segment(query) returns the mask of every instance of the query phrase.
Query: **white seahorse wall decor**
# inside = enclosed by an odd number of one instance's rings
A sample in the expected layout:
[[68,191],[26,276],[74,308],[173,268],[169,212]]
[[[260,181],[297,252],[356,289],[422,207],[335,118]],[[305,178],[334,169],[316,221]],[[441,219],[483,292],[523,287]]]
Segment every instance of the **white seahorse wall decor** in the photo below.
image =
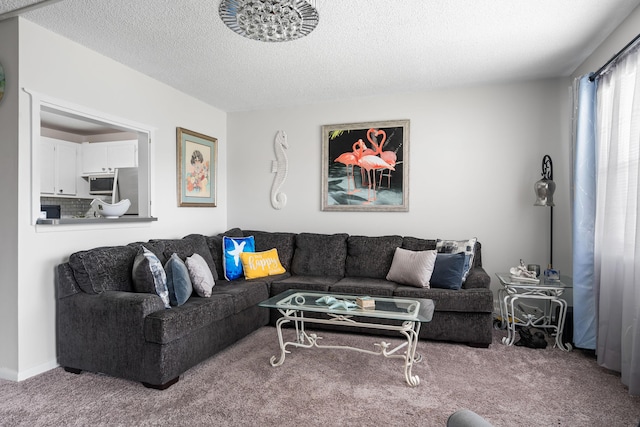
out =
[[275,175],[271,190],[271,203],[274,209],[281,209],[286,205],[287,199],[286,194],[280,191],[281,188],[287,176],[288,168],[288,159],[286,155],[285,149],[289,148],[286,134],[283,130],[279,130],[276,134],[274,142],[274,147],[276,158],[277,159],[272,161],[272,171]]

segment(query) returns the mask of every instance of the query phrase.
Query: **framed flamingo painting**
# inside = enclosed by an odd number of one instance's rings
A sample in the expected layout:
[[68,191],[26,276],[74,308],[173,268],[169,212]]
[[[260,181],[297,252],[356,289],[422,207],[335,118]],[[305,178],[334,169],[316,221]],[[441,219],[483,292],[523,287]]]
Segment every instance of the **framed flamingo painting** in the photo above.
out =
[[355,123],[322,126],[322,211],[408,211],[409,143],[409,120]]
[[182,128],[177,128],[177,175],[178,197],[178,206],[189,207],[216,207],[216,181],[217,159],[217,139]]

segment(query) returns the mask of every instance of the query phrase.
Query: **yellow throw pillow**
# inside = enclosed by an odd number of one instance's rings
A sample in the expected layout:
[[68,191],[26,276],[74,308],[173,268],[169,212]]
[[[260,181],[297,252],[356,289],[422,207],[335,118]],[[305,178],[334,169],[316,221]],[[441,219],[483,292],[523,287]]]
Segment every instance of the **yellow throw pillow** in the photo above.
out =
[[243,252],[239,254],[243,266],[244,274],[246,279],[251,279],[286,273],[286,271],[280,263],[276,247],[272,249],[262,252]]

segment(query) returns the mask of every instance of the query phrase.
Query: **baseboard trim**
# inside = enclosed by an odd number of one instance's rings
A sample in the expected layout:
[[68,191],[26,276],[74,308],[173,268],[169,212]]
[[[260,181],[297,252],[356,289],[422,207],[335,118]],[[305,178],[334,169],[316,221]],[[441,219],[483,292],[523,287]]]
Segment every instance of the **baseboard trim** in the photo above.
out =
[[17,382],[18,380],[18,376],[16,371],[14,370],[9,369],[5,368],[0,368],[0,379],[12,381]]
[[15,382],[19,382],[48,371],[54,369],[60,365],[54,360],[42,364],[27,370],[19,372],[11,369],[4,368],[0,368],[0,379],[8,380]]

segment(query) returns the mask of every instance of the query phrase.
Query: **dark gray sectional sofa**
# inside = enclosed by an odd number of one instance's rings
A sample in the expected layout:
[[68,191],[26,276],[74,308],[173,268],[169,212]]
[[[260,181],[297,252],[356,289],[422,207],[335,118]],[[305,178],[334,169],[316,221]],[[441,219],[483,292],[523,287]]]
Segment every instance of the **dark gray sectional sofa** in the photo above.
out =
[[[482,267],[480,243],[476,243],[473,265],[461,290],[420,288],[398,284],[385,280],[397,246],[411,250],[432,250],[437,241],[399,236],[367,237],[342,234],[286,233],[233,229],[217,236],[190,235],[180,239],[154,240],[113,247],[101,247],[75,253],[57,268],[57,362],[69,372],[91,371],[142,382],[145,386],[163,389],[176,382],[182,373],[257,329],[275,320],[279,314],[257,307],[258,303],[287,289],[318,290],[339,293],[385,296],[392,295],[432,299],[436,303],[433,320],[421,328],[420,338],[450,341],[485,347],[491,343],[493,301],[489,276]],[[210,298],[198,297],[195,293],[182,305],[167,309],[157,294],[134,292],[132,273],[134,259],[142,244],[164,262],[175,252],[183,259],[195,253],[202,255],[217,279]],[[286,273],[259,279],[226,281],[223,277],[222,235],[233,237],[254,236],[256,252],[275,248]]]

